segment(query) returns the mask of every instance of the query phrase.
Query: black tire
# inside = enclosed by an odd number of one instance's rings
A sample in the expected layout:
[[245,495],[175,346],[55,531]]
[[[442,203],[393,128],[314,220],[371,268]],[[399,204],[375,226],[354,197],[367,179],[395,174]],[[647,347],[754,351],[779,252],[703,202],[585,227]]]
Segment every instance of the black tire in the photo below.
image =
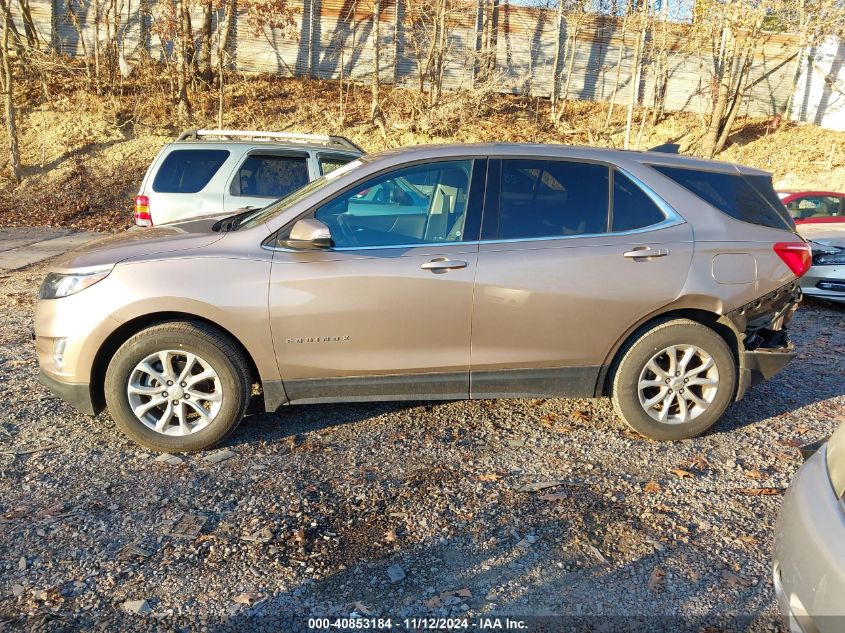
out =
[[[673,319],[658,324],[634,337],[623,348],[617,356],[618,360],[612,372],[611,395],[616,412],[629,426],[642,435],[657,440],[680,440],[698,436],[713,426],[721,417],[736,395],[737,364],[731,349],[722,337],[711,328],[688,319]],[[696,346],[711,357],[718,373],[718,385],[710,403],[693,418],[686,422],[666,423],[653,418],[640,402],[639,381],[647,363],[657,354],[673,345]],[[662,386],[645,392],[644,398],[663,390]],[[653,372],[646,375],[658,378]]]
[[[229,336],[206,324],[196,322],[174,321],[154,325],[137,333],[120,346],[110,361],[106,372],[104,389],[106,402],[111,415],[121,430],[133,441],[155,452],[196,452],[212,447],[233,431],[243,418],[250,400],[251,384],[251,373],[242,353]],[[157,432],[144,424],[135,414],[130,404],[127,389],[132,372],[140,362],[152,354],[165,350],[175,350],[196,354],[217,373],[223,391],[219,410],[206,427],[186,435],[172,436]]]

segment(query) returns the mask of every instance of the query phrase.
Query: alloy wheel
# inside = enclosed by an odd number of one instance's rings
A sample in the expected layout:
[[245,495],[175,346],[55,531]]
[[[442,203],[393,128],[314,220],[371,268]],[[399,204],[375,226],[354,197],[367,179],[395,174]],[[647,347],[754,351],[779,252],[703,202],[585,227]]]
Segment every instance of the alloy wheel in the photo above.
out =
[[693,420],[703,413],[713,403],[719,388],[719,372],[713,358],[703,349],[695,345],[672,345],[656,353],[645,365],[640,374],[638,382],[638,394],[640,404],[650,417],[659,422],[667,424],[683,424]]
[[137,419],[150,429],[158,433],[171,436],[186,436],[200,431],[211,423],[220,410],[223,398],[222,382],[218,374],[209,363],[198,355],[181,350],[162,350],[148,356],[138,363],[130,374],[126,390],[130,406]]

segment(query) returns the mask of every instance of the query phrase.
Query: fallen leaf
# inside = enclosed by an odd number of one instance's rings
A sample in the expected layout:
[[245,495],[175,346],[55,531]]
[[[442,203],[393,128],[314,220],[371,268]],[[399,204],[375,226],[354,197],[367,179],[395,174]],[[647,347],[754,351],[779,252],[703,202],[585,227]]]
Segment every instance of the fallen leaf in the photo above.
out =
[[748,545],[755,545],[759,542],[755,537],[748,535],[742,535],[738,537],[738,540]]
[[293,538],[294,542],[301,544],[305,542],[305,531],[303,527],[301,527],[294,533]]
[[806,427],[798,427],[794,430],[796,430],[796,432],[802,435],[807,433],[810,429]]
[[363,615],[371,615],[371,611],[369,608],[359,601],[357,601],[353,604],[355,611]]
[[497,481],[501,476],[497,473],[489,473],[487,474],[482,474],[478,476],[478,481]]
[[644,492],[652,494],[662,492],[662,487],[656,481],[652,480],[645,484],[644,489],[643,487]]
[[801,442],[799,440],[795,439],[791,439],[789,440],[784,440],[780,441],[781,444],[787,446],[795,448],[797,448],[801,446]]
[[255,592],[244,592],[239,594],[233,598],[233,602],[240,604],[249,605],[255,602],[261,598],[261,595]]
[[547,494],[539,495],[539,499],[547,501],[558,501],[565,500],[568,496],[564,493],[551,493]]
[[431,598],[424,601],[425,606],[430,609],[434,609],[438,608],[442,605],[442,601],[441,601],[439,596],[435,596]]
[[783,489],[773,488],[738,488],[734,490],[739,494],[755,496],[759,496],[778,495],[783,493],[785,491]]
[[455,592],[457,596],[467,598],[471,598],[473,595],[471,591],[467,588],[463,588]]
[[592,416],[587,412],[578,410],[573,412],[569,417],[573,420],[588,422],[592,420]]
[[726,584],[732,588],[748,586],[749,582],[745,579],[740,576],[735,574],[728,570],[723,570],[721,576],[723,580]]
[[691,466],[700,470],[704,470],[710,467],[710,464],[705,455],[700,453],[694,456],[690,462],[690,466]]
[[527,493],[532,492],[538,492],[547,488],[556,487],[567,483],[563,481],[545,481],[543,482],[529,483],[523,485],[516,489],[516,492],[523,492]]
[[692,478],[695,476],[691,472],[681,469],[673,468],[668,470],[675,475],[680,478]]
[[766,474],[758,470],[749,470],[745,472],[745,476],[751,479],[758,480],[762,480],[767,478]]
[[396,533],[394,529],[389,529],[385,534],[384,539],[387,543],[391,543],[396,542],[398,538]]
[[658,567],[655,567],[651,573],[648,582],[648,587],[653,591],[657,592],[661,588],[666,572]]

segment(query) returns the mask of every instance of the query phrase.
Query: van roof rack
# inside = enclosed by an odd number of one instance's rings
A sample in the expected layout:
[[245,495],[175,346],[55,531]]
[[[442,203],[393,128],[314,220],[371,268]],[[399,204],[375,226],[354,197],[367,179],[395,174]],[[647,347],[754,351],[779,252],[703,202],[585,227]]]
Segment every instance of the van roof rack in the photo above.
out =
[[291,132],[258,131],[254,130],[236,130],[216,129],[204,130],[195,129],[182,132],[176,141],[214,139],[240,139],[256,141],[283,141],[291,143],[316,144],[339,149],[348,149],[363,152],[362,148],[344,136],[311,134]]

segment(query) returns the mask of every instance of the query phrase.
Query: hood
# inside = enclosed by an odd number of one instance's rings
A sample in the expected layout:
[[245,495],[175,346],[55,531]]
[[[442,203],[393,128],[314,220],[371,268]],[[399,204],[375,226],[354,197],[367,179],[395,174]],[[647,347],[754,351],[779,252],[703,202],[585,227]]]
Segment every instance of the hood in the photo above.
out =
[[57,272],[64,272],[86,268],[105,268],[127,260],[202,248],[212,244],[223,238],[226,234],[212,231],[214,220],[203,218],[149,229],[132,228],[122,233],[108,236],[92,241],[57,258],[50,269]]

